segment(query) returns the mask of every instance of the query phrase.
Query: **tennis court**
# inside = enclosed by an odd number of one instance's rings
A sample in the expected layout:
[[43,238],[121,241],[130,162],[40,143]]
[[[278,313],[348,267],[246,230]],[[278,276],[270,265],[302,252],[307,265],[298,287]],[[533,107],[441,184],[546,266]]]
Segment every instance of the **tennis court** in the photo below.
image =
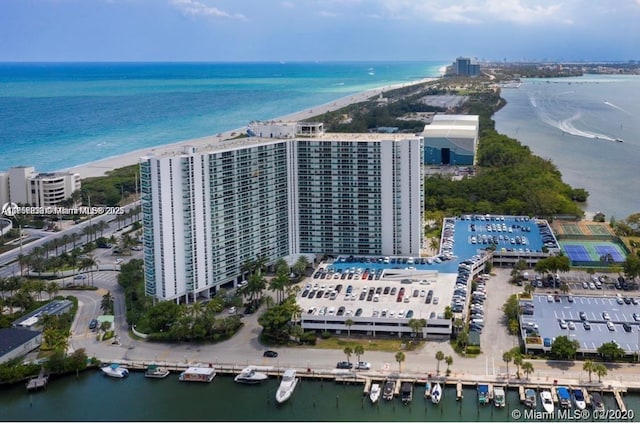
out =
[[626,255],[622,247],[615,243],[610,241],[577,240],[574,239],[570,240],[558,240],[562,249],[572,262],[587,262],[600,263],[604,260],[602,258],[610,254],[614,262],[623,262]]

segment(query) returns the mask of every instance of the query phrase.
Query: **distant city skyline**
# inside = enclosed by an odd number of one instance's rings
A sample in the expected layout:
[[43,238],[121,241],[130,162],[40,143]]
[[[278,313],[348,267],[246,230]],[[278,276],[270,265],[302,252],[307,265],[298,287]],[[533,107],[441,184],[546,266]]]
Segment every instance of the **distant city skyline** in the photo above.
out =
[[394,60],[451,60],[459,55],[481,60],[538,61],[640,60],[640,0],[593,1],[588,0],[383,0],[1,0],[0,5],[0,61],[327,61]]

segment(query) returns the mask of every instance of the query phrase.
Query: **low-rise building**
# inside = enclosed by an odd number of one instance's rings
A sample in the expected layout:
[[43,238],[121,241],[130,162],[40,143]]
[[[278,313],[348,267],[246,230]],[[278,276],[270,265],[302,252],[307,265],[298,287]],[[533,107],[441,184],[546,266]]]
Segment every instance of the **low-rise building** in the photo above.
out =
[[79,190],[81,186],[81,179],[79,173],[54,172],[56,173],[37,173],[34,167],[26,166],[18,166],[10,169],[6,172],[0,172],[0,204],[10,203],[10,202],[38,207],[48,207],[58,205],[65,200],[70,197],[73,192]]
[[23,356],[35,349],[39,347],[42,341],[42,334],[41,332],[15,328],[5,328],[0,330],[0,363],[3,363],[15,358]]

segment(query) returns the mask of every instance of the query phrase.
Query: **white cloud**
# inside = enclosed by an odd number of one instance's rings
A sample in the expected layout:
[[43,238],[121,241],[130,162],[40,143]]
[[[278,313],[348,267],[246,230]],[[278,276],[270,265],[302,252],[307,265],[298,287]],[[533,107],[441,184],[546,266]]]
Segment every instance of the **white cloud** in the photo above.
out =
[[[573,22],[570,12],[571,7],[579,10],[580,6],[576,7],[576,0],[458,0],[454,2],[449,0],[380,0],[379,6],[387,17],[398,19],[423,19],[441,22],[451,22],[475,24],[485,24],[498,21],[521,24],[546,23],[553,21],[568,24]],[[586,7],[583,3],[582,7]]]
[[191,16],[203,16],[217,18],[223,18],[243,20],[247,19],[245,15],[237,13],[236,14],[232,14],[217,8],[206,4],[196,0],[171,0],[170,3],[184,14]]

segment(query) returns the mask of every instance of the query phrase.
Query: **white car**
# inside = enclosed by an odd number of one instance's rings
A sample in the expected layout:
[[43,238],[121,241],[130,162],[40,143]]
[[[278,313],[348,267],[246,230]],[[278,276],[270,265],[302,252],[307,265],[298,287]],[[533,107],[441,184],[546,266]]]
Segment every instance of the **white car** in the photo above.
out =
[[356,366],[356,369],[359,370],[370,370],[371,368],[371,364],[368,362],[358,362]]
[[230,308],[229,307],[228,313],[231,314],[235,314],[237,312],[237,308],[234,306]]

